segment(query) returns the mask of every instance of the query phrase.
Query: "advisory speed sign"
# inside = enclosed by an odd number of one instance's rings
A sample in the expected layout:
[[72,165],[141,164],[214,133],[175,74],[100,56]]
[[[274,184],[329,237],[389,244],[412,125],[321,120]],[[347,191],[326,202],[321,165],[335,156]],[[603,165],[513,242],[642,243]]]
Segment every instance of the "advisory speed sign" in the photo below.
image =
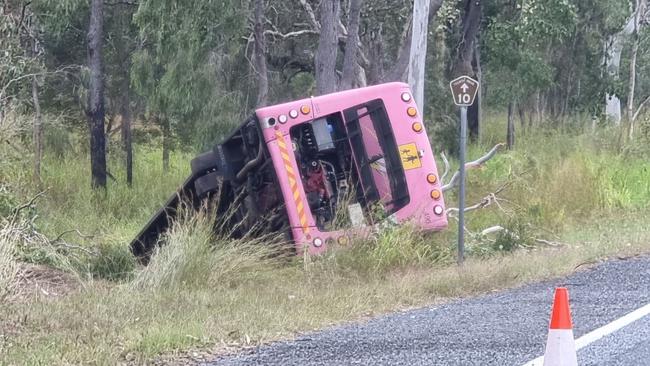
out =
[[475,80],[468,76],[460,76],[450,82],[450,88],[451,88],[455,104],[462,107],[467,107],[473,104],[479,87],[479,82]]

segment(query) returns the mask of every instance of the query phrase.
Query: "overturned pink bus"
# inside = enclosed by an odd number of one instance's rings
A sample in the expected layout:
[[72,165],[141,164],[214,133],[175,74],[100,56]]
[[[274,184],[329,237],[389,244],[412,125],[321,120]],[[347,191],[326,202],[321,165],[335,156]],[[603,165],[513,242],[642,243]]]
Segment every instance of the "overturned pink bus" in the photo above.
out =
[[183,199],[198,209],[206,199],[215,202],[213,214],[228,218],[234,236],[254,235],[272,232],[283,233],[287,239],[295,243],[296,253],[320,254],[333,245],[347,245],[355,235],[367,232],[382,221],[389,220],[395,223],[410,223],[416,229],[427,231],[443,230],[447,225],[444,201],[433,152],[419,111],[405,83],[390,83],[295,101],[259,109],[220,144],[191,161],[192,174],[179,189],[151,219],[131,243],[132,253],[146,261],[175,216],[179,205]]

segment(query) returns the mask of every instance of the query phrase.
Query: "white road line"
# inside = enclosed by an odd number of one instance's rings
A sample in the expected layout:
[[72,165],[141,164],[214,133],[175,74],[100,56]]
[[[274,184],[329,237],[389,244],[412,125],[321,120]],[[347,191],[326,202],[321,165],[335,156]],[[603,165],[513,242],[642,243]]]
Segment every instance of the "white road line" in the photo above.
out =
[[[586,334],[575,340],[576,351],[628,325],[650,314],[650,303],[644,306],[595,330]],[[543,365],[544,356],[541,356],[523,365],[524,366],[536,366]]]

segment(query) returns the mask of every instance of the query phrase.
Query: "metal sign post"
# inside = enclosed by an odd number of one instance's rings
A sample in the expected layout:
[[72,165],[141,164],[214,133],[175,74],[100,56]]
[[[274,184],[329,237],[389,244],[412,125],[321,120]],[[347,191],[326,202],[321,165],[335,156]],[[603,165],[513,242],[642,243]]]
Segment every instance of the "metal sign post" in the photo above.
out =
[[465,224],[464,220],[465,206],[465,158],[467,135],[467,107],[473,104],[479,87],[479,82],[467,76],[461,76],[451,81],[450,86],[454,99],[454,103],[460,107],[460,115],[461,119],[460,134],[459,163],[459,214],[458,218],[459,222],[458,235],[458,255],[457,260],[459,265],[462,265],[464,261],[464,236]]

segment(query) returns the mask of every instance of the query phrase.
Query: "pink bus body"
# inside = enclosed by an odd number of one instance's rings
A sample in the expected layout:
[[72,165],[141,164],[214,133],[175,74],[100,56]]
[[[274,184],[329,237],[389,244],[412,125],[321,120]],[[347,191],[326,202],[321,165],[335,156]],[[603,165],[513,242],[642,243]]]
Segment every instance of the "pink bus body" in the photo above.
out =
[[[287,239],[294,242],[297,253],[319,254],[335,243],[346,245],[352,236],[365,236],[384,220],[411,225],[417,230],[428,231],[443,230],[447,225],[444,202],[433,153],[421,116],[405,83],[390,83],[381,85],[324,95],[259,109],[219,144],[191,161],[192,173],[182,185],[153,216],[131,243],[131,250],[144,264],[148,261],[161,236],[170,226],[183,202],[196,209],[204,209],[206,201],[214,203],[214,214],[233,230],[230,235],[238,238],[267,233],[283,233]],[[345,212],[342,225],[337,224],[337,216],[341,209]]]
[[[400,223],[410,223],[416,228],[426,231],[437,231],[447,227],[447,218],[445,214],[445,206],[433,152],[422,120],[422,116],[410,94],[409,85],[402,83],[390,83],[329,94],[258,109],[256,114],[263,128],[263,134],[276,170],[286,206],[294,241],[299,253],[307,247],[310,254],[318,254],[327,250],[328,245],[336,242],[347,243],[351,230],[325,231],[318,228],[309,209],[298,210],[300,206],[308,207],[304,194],[305,190],[302,179],[297,179],[297,195],[288,175],[282,173],[287,171],[286,162],[278,142],[280,135],[291,153],[292,145],[289,135],[291,127],[337,113],[356,105],[378,99],[383,102],[397,146],[403,150],[397,152],[402,160],[408,193],[408,203],[392,214],[390,219]],[[364,135],[364,143],[367,151],[377,151],[381,150],[377,143]],[[385,184],[377,187],[384,203],[390,200],[390,192]],[[294,172],[300,172],[294,154],[290,153],[288,163]],[[373,168],[373,178],[383,173]],[[269,125],[268,120],[285,121]],[[300,222],[306,218],[307,226]]]

